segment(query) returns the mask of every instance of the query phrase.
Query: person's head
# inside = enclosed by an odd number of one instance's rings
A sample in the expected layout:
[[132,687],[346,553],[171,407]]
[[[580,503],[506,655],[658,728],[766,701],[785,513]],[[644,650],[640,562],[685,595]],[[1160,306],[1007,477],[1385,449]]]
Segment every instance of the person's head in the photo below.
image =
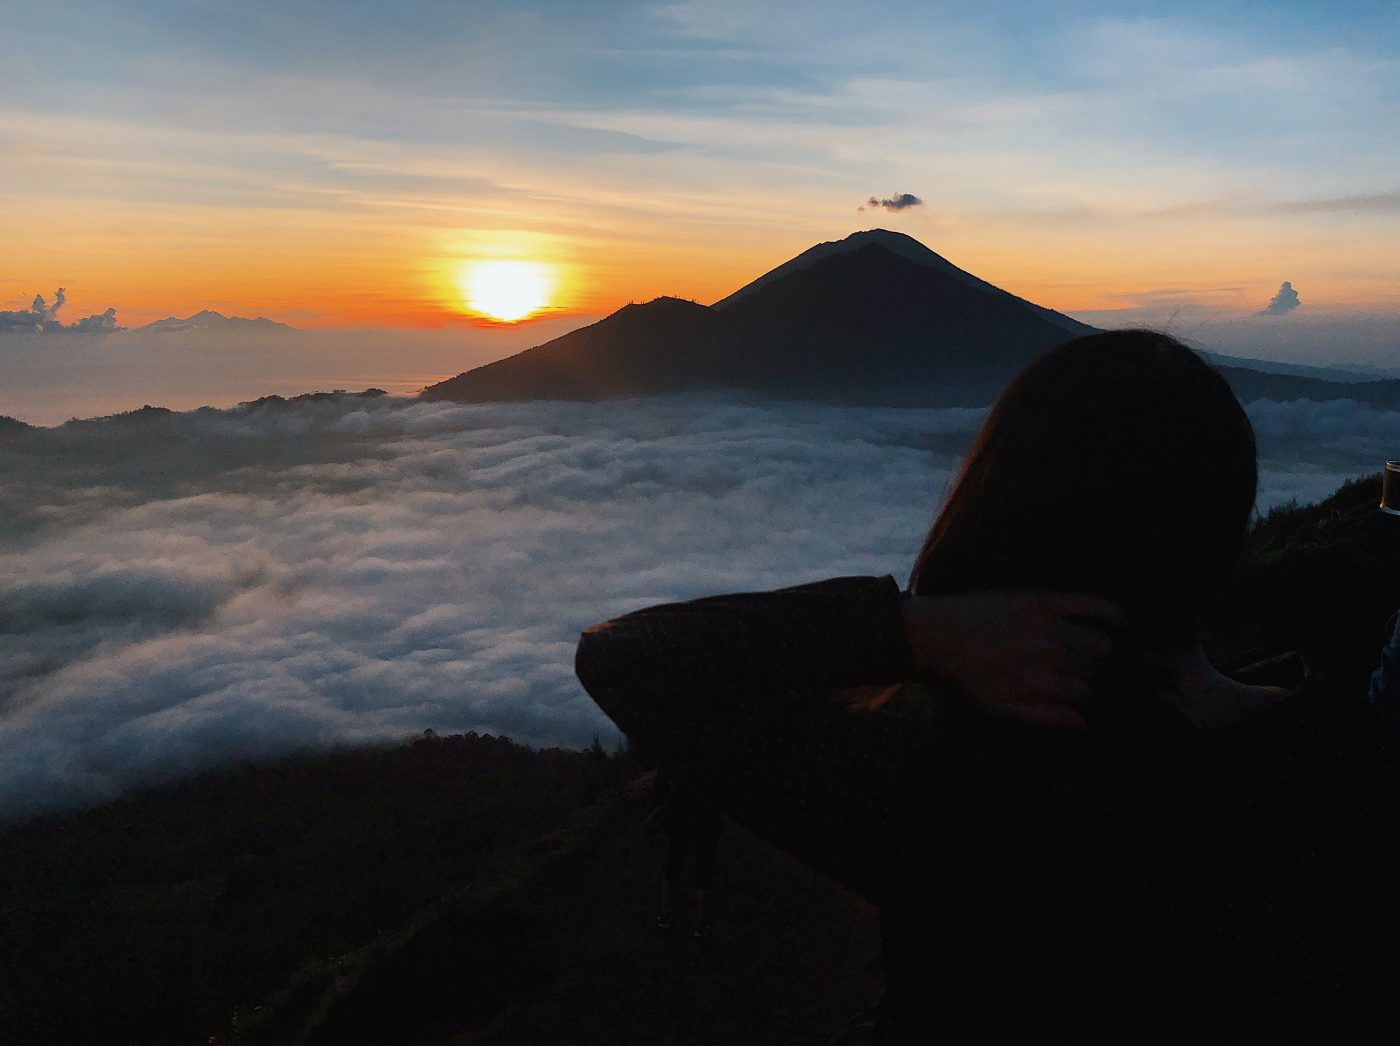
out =
[[1201,608],[1238,558],[1256,496],[1256,449],[1251,423],[1223,378],[1193,352],[1166,334],[1132,329],[1076,338],[1035,361],[1004,391],[983,424],[953,490],[924,543],[911,578],[911,590],[920,596],[1000,588],[1037,588],[1097,593],[1118,602],[1127,614],[1138,644],[1171,648],[1195,636]]

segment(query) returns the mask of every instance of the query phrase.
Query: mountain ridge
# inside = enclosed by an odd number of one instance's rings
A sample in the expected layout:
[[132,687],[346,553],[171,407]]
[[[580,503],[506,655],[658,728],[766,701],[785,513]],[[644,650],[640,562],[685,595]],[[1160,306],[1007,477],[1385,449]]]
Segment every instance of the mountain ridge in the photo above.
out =
[[[506,358],[457,375],[421,390],[422,399],[474,402],[550,399],[587,401],[698,390],[740,390],[774,397],[873,406],[980,406],[988,404],[1032,360],[1071,337],[1094,332],[1096,328],[1016,296],[962,270],[911,237],[885,230],[869,230],[810,248],[709,306],[668,296],[625,307],[596,322]],[[1217,367],[1242,399],[1351,400],[1386,409],[1400,409],[1400,379],[1342,384],[1310,376],[1281,374],[1219,361]]]
[[957,267],[904,257],[911,249],[927,250],[910,238],[902,254],[889,248],[904,241],[865,237],[794,266],[780,266],[714,307],[668,297],[624,308],[587,327],[424,389],[425,400],[601,399],[709,388],[744,389],[778,397],[903,405],[968,404],[986,401],[1030,359],[1072,335],[1046,311],[1005,292],[985,290]]
[[171,333],[195,330],[214,330],[237,331],[246,333],[261,332],[294,332],[298,329],[290,325],[261,316],[250,318],[224,315],[212,309],[203,309],[198,312],[182,319],[172,315],[134,329],[162,333]]
[[[722,309],[749,296],[772,281],[802,270],[827,257],[860,249],[870,245],[879,245],[897,256],[937,270],[957,279],[974,289],[1023,301],[1010,293],[958,267],[916,239],[905,234],[883,229],[874,229],[850,234],[841,240],[824,242],[810,248],[752,281],[714,304],[713,308]],[[1058,312],[1029,302],[1024,302],[1052,321],[1075,335],[1093,332],[1096,328]]]

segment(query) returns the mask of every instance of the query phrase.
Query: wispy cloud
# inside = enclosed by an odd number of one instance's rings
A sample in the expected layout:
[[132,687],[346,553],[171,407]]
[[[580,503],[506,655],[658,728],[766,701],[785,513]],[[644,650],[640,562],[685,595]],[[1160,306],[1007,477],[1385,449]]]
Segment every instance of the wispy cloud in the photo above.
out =
[[1400,191],[1368,193],[1284,201],[1273,205],[1273,209],[1280,213],[1350,213],[1367,215],[1400,214]]

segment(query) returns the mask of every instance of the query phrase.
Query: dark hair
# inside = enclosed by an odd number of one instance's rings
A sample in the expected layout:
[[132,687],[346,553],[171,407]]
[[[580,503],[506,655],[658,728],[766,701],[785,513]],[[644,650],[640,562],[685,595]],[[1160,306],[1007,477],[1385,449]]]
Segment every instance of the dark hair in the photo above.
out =
[[1257,476],[1255,439],[1248,418],[1222,376],[1191,350],[1167,335],[1142,329],[1096,333],[1067,342],[1031,364],[1001,395],[982,426],[952,492],[922,546],[909,584],[915,595],[944,594],[995,588],[1044,588],[1101,594],[1121,604],[1140,644],[1155,648],[1186,640],[1197,629],[1200,611],[1238,557],[1255,499]]

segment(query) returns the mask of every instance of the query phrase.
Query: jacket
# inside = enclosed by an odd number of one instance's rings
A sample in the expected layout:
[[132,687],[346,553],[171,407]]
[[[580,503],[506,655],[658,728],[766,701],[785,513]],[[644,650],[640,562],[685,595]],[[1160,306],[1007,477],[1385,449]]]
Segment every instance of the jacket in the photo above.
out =
[[1046,1035],[1275,1034],[1291,1041],[1308,1034],[1373,1033],[1395,1018],[1397,990],[1395,765],[1389,735],[1366,702],[1335,699],[1314,679],[1249,726],[1202,732],[1152,695],[1145,681],[1119,680],[1091,712],[1089,730],[1071,735],[1010,726],[919,680],[901,626],[898,585],[887,578],[841,578],[772,592],[721,596],[641,610],[587,630],[578,647],[576,670],[587,691],[627,735],[688,766],[727,814],[881,906],[886,987],[879,1032],[886,1043],[922,1042],[933,1036]]

